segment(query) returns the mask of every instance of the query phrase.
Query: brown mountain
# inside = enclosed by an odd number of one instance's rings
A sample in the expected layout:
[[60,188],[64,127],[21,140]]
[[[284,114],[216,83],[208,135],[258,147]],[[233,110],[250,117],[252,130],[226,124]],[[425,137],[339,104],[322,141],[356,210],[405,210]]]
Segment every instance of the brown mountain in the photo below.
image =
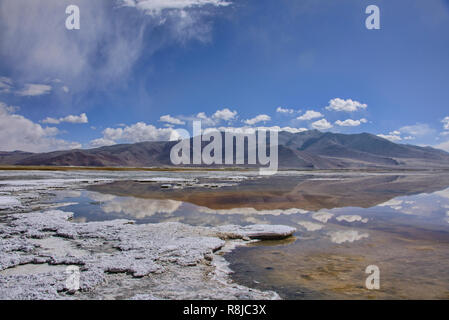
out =
[[[306,169],[384,168],[424,169],[443,168],[449,168],[449,153],[429,147],[420,147],[411,145],[397,144],[369,133],[351,134],[322,133],[316,129],[299,133],[279,132],[279,168]],[[43,153],[30,153],[18,151],[10,152],[0,152],[0,164],[10,165],[65,166],[131,167],[171,167],[170,150],[177,142],[144,142],[132,144],[123,144],[91,149],[81,149]]]

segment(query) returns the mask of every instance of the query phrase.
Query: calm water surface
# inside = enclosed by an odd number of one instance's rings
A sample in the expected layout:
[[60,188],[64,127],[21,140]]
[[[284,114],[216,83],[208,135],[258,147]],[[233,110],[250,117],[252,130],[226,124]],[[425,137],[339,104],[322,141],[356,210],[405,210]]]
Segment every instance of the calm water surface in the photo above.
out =
[[[263,241],[239,248],[226,256],[234,272],[233,277],[237,282],[251,287],[274,290],[286,299],[305,299],[428,298],[449,299],[449,175],[444,173],[434,174],[350,174],[324,173],[317,175],[282,175],[266,178],[223,175],[217,178],[188,176],[177,181],[125,180],[92,187],[87,190],[57,192],[57,202],[71,203],[63,210],[75,212],[75,221],[96,221],[121,218],[132,219],[139,223],[150,223],[174,221],[195,225],[212,226],[227,224],[283,224],[298,228],[295,237],[281,241]],[[380,290],[365,289],[365,268],[369,265],[378,265],[382,281]]]

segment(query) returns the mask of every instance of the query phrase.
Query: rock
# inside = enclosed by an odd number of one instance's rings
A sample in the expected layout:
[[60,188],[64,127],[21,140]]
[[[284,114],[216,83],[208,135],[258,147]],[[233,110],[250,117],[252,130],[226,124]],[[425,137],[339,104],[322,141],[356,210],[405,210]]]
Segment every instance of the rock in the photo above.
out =
[[292,227],[280,225],[251,225],[243,227],[232,225],[228,225],[215,228],[219,237],[225,239],[247,239],[270,240],[277,240],[286,238],[292,236],[296,231],[296,229]]

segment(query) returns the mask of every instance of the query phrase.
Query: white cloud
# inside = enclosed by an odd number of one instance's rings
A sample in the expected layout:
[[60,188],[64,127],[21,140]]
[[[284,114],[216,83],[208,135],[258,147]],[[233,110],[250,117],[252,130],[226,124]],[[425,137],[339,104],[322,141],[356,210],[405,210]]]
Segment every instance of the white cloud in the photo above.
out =
[[396,142],[404,140],[413,140],[418,137],[422,137],[431,135],[435,133],[435,130],[430,127],[429,125],[425,124],[416,124],[414,125],[404,126],[397,130],[392,131],[387,134],[378,134],[377,136],[391,141]]
[[340,244],[346,242],[352,242],[360,240],[364,238],[368,238],[370,234],[366,233],[359,233],[358,231],[354,230],[349,230],[345,231],[341,230],[343,231],[330,232],[329,235],[331,237],[331,241],[334,243]]
[[324,212],[317,212],[312,215],[312,218],[323,223],[328,223],[326,222],[334,216],[332,213]]
[[321,120],[316,121],[311,124],[312,128],[319,130],[325,130],[333,127],[332,124],[325,119],[321,119]]
[[0,77],[0,93],[10,93],[13,85],[13,83],[12,79],[5,77]]
[[122,128],[106,128],[103,132],[103,137],[91,141],[90,145],[95,147],[120,143],[134,143],[148,141],[167,141],[178,140],[180,137],[179,133],[175,130],[171,128],[156,128],[155,126],[147,124],[143,122],[138,122],[138,123]]
[[260,122],[270,121],[271,119],[271,117],[265,114],[260,114],[262,115],[257,115],[256,117],[243,121],[248,125],[253,125]]
[[411,135],[420,137],[433,134],[435,133],[435,130],[431,128],[428,124],[419,124],[418,122],[418,124],[401,127],[398,131],[401,133],[403,133]]
[[316,231],[321,230],[324,226],[320,224],[315,223],[307,221],[297,221],[297,224],[303,227],[308,231]]
[[306,131],[308,131],[308,129],[306,128],[299,128],[285,127],[281,127],[275,126],[273,127],[269,127],[271,130],[284,131],[291,133],[298,133]]
[[316,118],[320,118],[324,115],[319,112],[312,110],[308,110],[301,116],[296,118],[299,120],[311,120]]
[[352,127],[362,125],[360,124],[365,123],[368,121],[364,118],[363,118],[359,120],[355,120],[349,119],[343,121],[339,120],[338,120],[334,123],[339,126],[350,126]]
[[368,222],[368,218],[363,218],[359,215],[341,215],[336,218],[337,221],[345,221],[350,223],[355,222],[359,222],[366,223]]
[[83,124],[88,123],[88,119],[86,114],[82,112],[82,114],[78,116],[76,115],[68,115],[68,116],[57,119],[49,117],[45,118],[47,119],[42,120],[42,123],[53,124],[59,124],[63,122],[78,124]]
[[67,86],[63,86],[61,89],[66,93],[68,93],[70,91],[68,87]]
[[104,138],[99,138],[91,141],[90,144],[91,146],[96,148],[98,147],[109,146],[117,144],[115,141]]
[[121,0],[123,6],[134,7],[145,12],[146,14],[153,15],[159,15],[164,10],[181,10],[209,5],[218,7],[223,6],[227,6],[231,4],[231,2],[220,0],[155,0]]
[[196,117],[199,119],[209,119],[205,113],[206,112],[199,112]]
[[295,110],[286,108],[278,107],[276,110],[277,113],[291,114],[296,112]]
[[210,117],[204,112],[200,112],[198,113],[199,114],[186,116],[187,115],[179,115],[178,118],[184,122],[189,123],[193,122],[194,121],[201,121],[202,128],[203,127],[208,127],[217,125],[217,123],[221,120],[217,119],[212,118],[214,117]]
[[106,213],[123,213],[129,216],[137,219],[141,219],[146,218],[152,216],[156,214],[169,214],[173,213],[180,208],[183,202],[179,201],[161,199],[163,200],[155,199],[141,199],[129,197],[130,198],[116,198],[104,202],[101,207],[102,211]]
[[329,102],[329,106],[326,107],[327,110],[339,111],[352,112],[357,111],[361,109],[366,109],[367,105],[351,99],[343,100],[345,99],[336,98],[335,99],[331,99]]
[[400,210],[403,208],[404,200],[396,199],[392,199],[388,201],[377,205],[378,206],[385,207],[389,207],[395,210]]
[[0,149],[3,151],[11,151],[18,150],[34,152],[42,152],[65,149],[81,148],[80,144],[75,142],[71,142],[55,138],[60,133],[58,129],[53,127],[44,127],[20,115],[14,113],[15,108],[8,107],[5,103],[0,102]]
[[202,121],[202,125],[211,126],[216,124],[215,120],[212,119],[205,114],[207,113],[201,112],[197,114],[195,118],[194,116],[194,120],[200,120]]
[[212,117],[215,119],[220,120],[229,121],[235,119],[236,115],[237,115],[237,111],[232,111],[227,108],[225,108],[221,110],[217,110]]
[[449,141],[445,141],[447,142],[444,142],[434,146],[434,148],[436,148],[449,152]]
[[16,94],[20,95],[21,96],[38,96],[42,95],[51,93],[52,88],[50,85],[40,84],[26,84],[23,89],[17,91]]
[[[66,1],[1,0],[0,5],[0,55],[4,64],[14,65],[14,79],[20,83],[24,81],[36,81],[47,77],[61,79],[65,83],[71,83],[70,91],[75,92],[94,87],[109,88],[114,84],[121,85],[125,83],[135,63],[144,52],[147,58],[164,47],[179,43],[183,44],[193,39],[205,42],[210,41],[212,34],[213,16],[217,10],[229,5],[228,2],[216,0],[165,0],[137,1],[127,0],[107,1],[76,0],[76,4],[81,8],[81,29],[69,36],[64,25]],[[149,15],[141,14],[141,12],[152,13]],[[137,8],[131,11],[129,6]],[[26,7],[26,19],[23,18]]]
[[231,122],[237,118],[237,111],[232,111],[227,108],[221,110],[217,110],[210,118],[205,112],[199,112],[198,114],[194,115],[187,116],[183,115],[184,116],[177,116],[184,121],[188,122],[197,121],[201,121],[202,127],[208,127],[217,126],[220,122],[224,121]]
[[265,127],[266,126],[251,127],[245,126],[247,127],[222,127],[206,129],[205,128],[204,132],[208,133],[208,130],[216,130],[226,132],[245,134],[246,133],[253,133],[258,130],[274,131],[278,131],[279,132],[283,131],[291,133],[298,133],[303,132],[308,130],[307,128],[303,128],[281,127],[277,126]]
[[169,115],[163,115],[165,116],[161,116],[159,121],[168,123],[176,125],[184,125],[185,123],[185,122],[179,119],[173,117]]
[[281,209],[267,210],[258,210],[254,208],[249,207],[245,208],[221,209],[216,210],[205,207],[198,207],[197,210],[202,213],[214,214],[229,215],[239,214],[248,215],[273,215],[275,216],[286,215],[305,214],[309,212],[301,209],[294,208],[282,210]]
[[394,131],[387,134],[378,134],[377,136],[391,141],[394,142],[401,141],[402,139],[401,135],[400,137],[400,132],[396,131]]
[[441,122],[443,123],[443,127],[445,130],[449,130],[449,116],[446,116]]

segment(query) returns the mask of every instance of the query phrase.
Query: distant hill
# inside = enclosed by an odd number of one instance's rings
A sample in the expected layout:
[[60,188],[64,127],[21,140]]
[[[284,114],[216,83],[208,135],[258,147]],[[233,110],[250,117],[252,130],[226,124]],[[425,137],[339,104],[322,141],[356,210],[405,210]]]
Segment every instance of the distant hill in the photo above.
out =
[[[390,141],[368,133],[354,134],[340,134],[312,130],[299,133],[279,132],[279,167],[286,169],[334,169],[357,168],[393,168],[418,169],[449,168],[449,153],[429,147],[420,147],[411,145],[397,144]],[[170,160],[170,150],[178,142],[172,141],[166,142],[144,142],[132,144],[124,144],[91,149],[81,149],[43,153],[30,153],[18,151],[10,152],[0,152],[0,165],[70,166],[127,167],[168,167],[173,166]],[[245,168],[249,165],[240,165]]]

